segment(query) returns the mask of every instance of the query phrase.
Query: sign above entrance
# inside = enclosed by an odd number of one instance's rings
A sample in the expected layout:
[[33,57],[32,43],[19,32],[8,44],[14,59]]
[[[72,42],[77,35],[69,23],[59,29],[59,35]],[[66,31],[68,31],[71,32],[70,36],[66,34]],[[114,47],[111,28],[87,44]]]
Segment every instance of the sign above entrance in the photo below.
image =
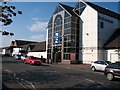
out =
[[56,33],[55,34],[55,41],[56,45],[58,43],[60,43],[60,33],[58,32]]

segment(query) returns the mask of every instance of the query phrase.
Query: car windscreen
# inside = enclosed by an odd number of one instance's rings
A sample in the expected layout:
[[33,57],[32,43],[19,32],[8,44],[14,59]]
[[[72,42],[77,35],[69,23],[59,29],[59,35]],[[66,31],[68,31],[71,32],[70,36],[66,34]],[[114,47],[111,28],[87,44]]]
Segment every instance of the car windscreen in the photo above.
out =
[[120,63],[113,63],[109,65],[109,67],[114,68],[119,68],[120,70]]
[[39,58],[35,57],[31,57],[31,59],[35,60],[39,60]]
[[106,61],[107,64],[111,64],[111,62],[110,61]]

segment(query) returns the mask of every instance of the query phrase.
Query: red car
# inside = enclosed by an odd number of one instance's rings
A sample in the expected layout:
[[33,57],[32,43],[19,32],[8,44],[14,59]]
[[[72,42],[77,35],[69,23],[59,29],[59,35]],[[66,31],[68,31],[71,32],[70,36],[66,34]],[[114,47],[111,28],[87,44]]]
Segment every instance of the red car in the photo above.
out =
[[25,57],[24,62],[25,64],[29,64],[33,65],[34,64],[41,65],[43,63],[35,57],[31,56],[26,58]]

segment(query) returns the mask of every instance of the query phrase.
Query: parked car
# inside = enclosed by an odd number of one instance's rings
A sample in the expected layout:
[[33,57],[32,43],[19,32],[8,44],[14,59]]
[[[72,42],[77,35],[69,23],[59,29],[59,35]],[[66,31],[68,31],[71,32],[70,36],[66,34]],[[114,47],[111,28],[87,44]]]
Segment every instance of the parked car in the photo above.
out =
[[14,58],[18,60],[21,60],[21,55],[15,55]]
[[106,67],[104,73],[106,75],[107,79],[111,81],[112,80],[114,80],[114,78],[119,77],[120,77],[120,62],[116,63],[113,63]]
[[104,71],[105,70],[105,66],[106,67],[112,62],[103,60],[99,60],[94,62],[91,64],[91,70],[94,71],[99,70],[100,71]]
[[24,59],[24,61],[25,64],[32,64],[30,65],[36,64],[41,65],[42,64],[41,60],[38,59],[38,58],[31,56],[30,56]]
[[15,57],[14,55],[15,59],[20,60],[24,60],[26,56],[20,55],[15,55]]

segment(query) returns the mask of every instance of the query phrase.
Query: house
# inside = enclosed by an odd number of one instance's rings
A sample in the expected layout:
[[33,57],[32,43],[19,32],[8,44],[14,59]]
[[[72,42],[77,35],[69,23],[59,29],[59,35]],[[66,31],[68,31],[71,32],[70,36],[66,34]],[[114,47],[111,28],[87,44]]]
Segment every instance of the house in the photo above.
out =
[[25,49],[20,46],[33,43],[37,43],[38,42],[31,41],[19,40],[14,40],[16,41],[12,41],[10,46],[11,50],[12,56],[19,54],[21,54],[20,51]]
[[29,56],[34,56],[40,58],[41,58],[42,55],[43,58],[47,58],[46,43],[46,41],[40,42],[28,41],[20,40],[16,40],[11,42],[11,46],[10,46],[12,49],[12,56],[20,54],[26,55],[27,54]]
[[99,60],[105,60],[107,59],[106,50],[107,49],[103,47],[108,40],[113,34],[118,27],[119,29],[120,19],[120,14],[114,12],[99,6],[92,3],[83,1],[82,0],[78,2],[77,2],[75,6],[76,7],[73,7],[59,3],[56,8],[53,14],[52,15],[50,20],[48,24],[47,30],[47,57],[49,61],[53,63],[59,61],[59,63],[71,64],[72,63],[84,63],[89,64],[94,61]]
[[3,47],[2,50],[2,55],[9,56],[11,56],[11,51],[9,46],[5,47]]
[[116,29],[116,30],[112,35],[107,41],[104,45],[105,50],[106,48],[107,59],[112,62],[120,61],[120,28]]
[[34,56],[39,58],[43,57],[41,58],[47,58],[46,44],[46,41],[44,41],[42,42],[34,43],[34,45],[29,45],[28,50],[28,54],[26,55],[30,56]]

